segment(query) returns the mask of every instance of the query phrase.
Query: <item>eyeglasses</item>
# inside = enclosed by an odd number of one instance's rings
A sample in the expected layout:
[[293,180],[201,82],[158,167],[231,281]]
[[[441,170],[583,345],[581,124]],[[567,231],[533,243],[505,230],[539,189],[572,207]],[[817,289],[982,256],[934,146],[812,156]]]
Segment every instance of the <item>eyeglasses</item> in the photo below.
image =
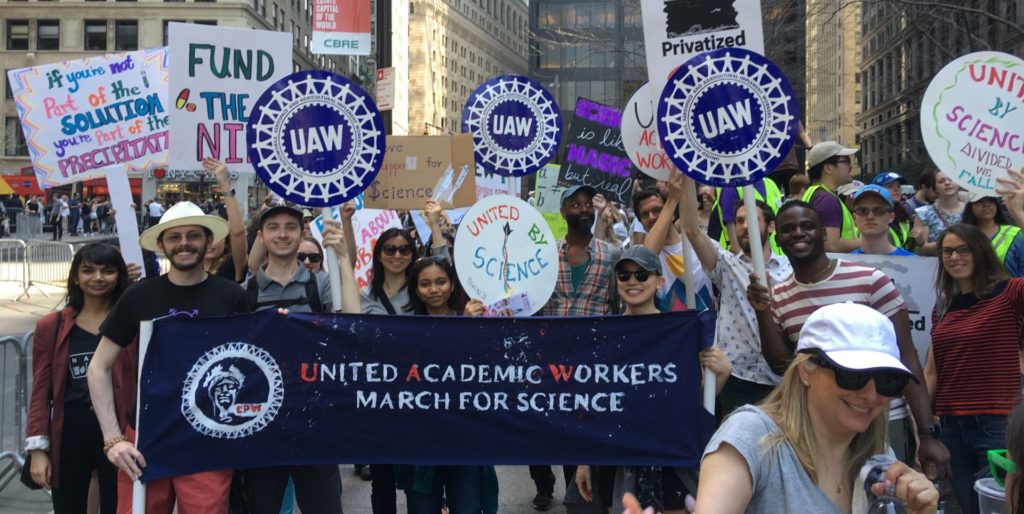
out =
[[873,379],[875,384],[876,392],[880,395],[888,397],[895,397],[900,396],[909,380],[908,376],[894,372],[880,371],[851,371],[840,368],[830,362],[822,356],[816,355],[811,361],[820,366],[833,370],[837,386],[845,390],[858,391],[862,389]]
[[411,245],[407,244],[403,244],[398,246],[392,245],[387,245],[383,246],[382,251],[383,255],[392,256],[397,252],[402,256],[407,256],[412,253],[412,249]]
[[852,162],[850,158],[838,158],[836,161],[837,164],[844,163],[848,164],[852,164]]
[[964,256],[971,255],[974,251],[967,245],[962,245],[954,248],[950,247],[943,247],[941,250],[942,255],[944,258],[948,258],[952,256],[954,252],[960,256]]
[[304,253],[300,252],[296,254],[299,262],[302,262],[307,260],[311,263],[317,263],[321,262],[323,256],[319,253]]
[[616,275],[619,282],[625,282],[629,281],[631,277],[635,277],[637,281],[642,282],[646,282],[651,275],[651,272],[644,270],[639,270],[635,271],[616,271]]
[[1005,487],[1005,480],[1008,473],[1016,473],[1016,466],[1014,462],[1008,458],[1008,451],[1004,449],[995,449],[987,451],[991,474],[1000,487]]
[[892,211],[892,209],[884,207],[876,207],[872,208],[864,207],[859,207],[854,209],[853,208],[853,213],[860,216],[865,216],[872,215],[876,217],[881,217],[890,214]]

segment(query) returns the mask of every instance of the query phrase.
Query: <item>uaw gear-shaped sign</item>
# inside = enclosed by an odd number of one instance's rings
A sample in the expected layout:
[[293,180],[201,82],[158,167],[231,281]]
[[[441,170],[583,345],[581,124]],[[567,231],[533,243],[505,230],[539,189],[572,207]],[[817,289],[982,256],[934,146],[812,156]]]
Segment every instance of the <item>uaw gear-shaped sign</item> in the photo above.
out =
[[793,143],[798,121],[796,96],[788,81],[779,68],[762,55],[742,48],[731,48],[711,51],[697,55],[675,70],[665,86],[658,103],[657,120],[658,130],[665,150],[672,162],[694,180],[721,187],[734,187],[750,184],[771,171],[785,158]]
[[475,163],[486,170],[505,176],[518,177],[535,173],[551,160],[557,151],[561,140],[562,123],[560,110],[553,96],[538,83],[526,77],[515,75],[504,75],[492,79],[479,86],[470,96],[463,110],[462,119],[463,130],[473,134]]
[[976,195],[995,196],[996,177],[1006,177],[1008,168],[1019,168],[1024,160],[1024,60],[1006,53],[985,51],[964,55],[943,67],[932,80],[923,97],[921,112],[921,130],[928,153],[937,166],[942,169],[959,185]]
[[338,205],[356,196],[372,183],[382,165],[385,145],[385,131],[379,111],[367,93],[344,77],[322,70],[305,70],[284,77],[266,90],[257,101],[248,120],[247,132],[250,159],[260,177],[273,192],[294,203],[312,207],[324,207]]

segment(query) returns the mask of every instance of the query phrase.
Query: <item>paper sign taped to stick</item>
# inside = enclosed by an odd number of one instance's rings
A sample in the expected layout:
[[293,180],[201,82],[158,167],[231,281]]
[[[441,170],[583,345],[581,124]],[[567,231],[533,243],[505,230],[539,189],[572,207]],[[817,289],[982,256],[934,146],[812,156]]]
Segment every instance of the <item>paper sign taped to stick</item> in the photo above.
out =
[[921,111],[921,130],[928,153],[935,164],[960,186],[977,195],[995,196],[996,178],[1005,177],[1007,168],[1019,169],[1024,161],[1024,98],[1021,93],[1024,89],[1024,60],[1006,53],[986,51],[965,55],[946,65],[932,80],[923,97]]
[[474,162],[472,137],[469,133],[450,136],[387,136],[386,151],[381,169],[373,183],[365,190],[364,199],[368,208],[405,209],[422,209],[426,201],[433,199],[445,207],[468,207],[476,201],[476,170]]
[[623,146],[632,163],[641,171],[651,177],[661,181],[668,181],[671,163],[662,146],[655,121],[656,111],[656,105],[655,101],[658,95],[648,81],[637,90],[628,101],[622,114],[621,129],[621,135]]
[[469,296],[489,305],[511,295],[526,293],[534,312],[543,307],[551,296],[558,276],[559,267],[557,243],[541,214],[523,200],[505,195],[497,195],[478,201],[466,214],[459,226],[455,239],[454,258],[460,281]]
[[593,187],[608,200],[626,204],[630,203],[633,179],[636,169],[626,153],[620,133],[621,112],[614,108],[580,97],[577,101],[567,140],[566,149],[559,176],[559,184],[565,187],[576,185],[588,185]]
[[[159,48],[126,53],[109,54],[73,61],[8,71],[8,78],[39,185],[43,189],[105,175],[109,171],[124,173],[127,168],[149,168],[166,164],[168,157],[168,73],[166,48]],[[8,126],[8,131],[19,129]]]
[[247,153],[246,123],[255,100],[272,84],[292,71],[292,37],[290,33],[229,28],[183,23],[168,23],[169,54],[176,70],[170,78],[170,138],[173,149],[169,166],[170,170],[202,170],[202,161],[209,156],[221,160],[231,171],[253,172]]

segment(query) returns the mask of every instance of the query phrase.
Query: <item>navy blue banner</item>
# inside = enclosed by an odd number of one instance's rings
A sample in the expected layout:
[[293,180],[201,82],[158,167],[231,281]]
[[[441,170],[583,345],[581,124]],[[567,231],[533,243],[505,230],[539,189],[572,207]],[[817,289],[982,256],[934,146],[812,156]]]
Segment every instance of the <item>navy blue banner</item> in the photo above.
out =
[[701,407],[699,350],[712,342],[714,317],[686,312],[630,317],[556,318],[483,318],[294,314],[287,316],[268,311],[219,319],[164,319],[156,322],[140,380],[139,447],[146,459],[145,481],[212,469],[323,463],[438,464],[559,464],[574,463],[697,467],[702,450],[714,429],[714,418]]

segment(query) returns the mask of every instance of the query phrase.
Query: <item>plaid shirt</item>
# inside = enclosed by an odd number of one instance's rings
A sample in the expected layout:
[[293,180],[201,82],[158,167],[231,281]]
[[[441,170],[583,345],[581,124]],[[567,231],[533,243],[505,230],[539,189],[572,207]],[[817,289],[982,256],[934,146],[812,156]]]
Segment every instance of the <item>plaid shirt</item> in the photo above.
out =
[[546,316],[582,316],[601,315],[611,313],[618,297],[614,277],[614,266],[621,254],[621,250],[606,242],[593,237],[588,246],[589,263],[578,290],[573,290],[570,264],[567,257],[567,242],[563,239],[559,241],[559,276],[551,297],[540,313]]

